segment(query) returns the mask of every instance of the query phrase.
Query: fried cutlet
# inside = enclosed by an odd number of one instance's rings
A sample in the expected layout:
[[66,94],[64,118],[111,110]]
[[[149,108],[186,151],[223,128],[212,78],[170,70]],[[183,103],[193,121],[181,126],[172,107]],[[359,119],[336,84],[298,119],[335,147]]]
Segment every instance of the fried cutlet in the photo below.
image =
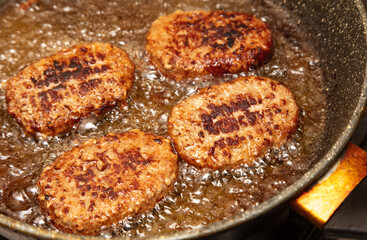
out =
[[271,58],[273,50],[273,44],[272,35],[269,26],[254,16],[238,12],[208,11],[203,11],[183,12],[179,10],[172,14],[161,16],[153,22],[146,38],[146,48],[152,62],[164,76],[179,81],[181,80],[210,75],[217,76],[229,73],[237,73],[252,70],[262,65]]
[[128,216],[132,216],[150,209],[169,192],[177,175],[177,158],[168,139],[136,130],[132,130],[121,134],[109,134],[97,140],[91,139],[60,156],[55,162],[44,169],[38,182],[39,192],[38,198],[41,208],[47,215],[54,226],[63,231],[70,233],[89,235],[97,234],[103,227],[108,227],[118,222]]
[[109,108],[124,103],[129,91],[132,87],[134,76],[135,66],[125,51],[110,44],[97,42],[88,44],[81,44],[61,51],[51,56],[42,59],[28,66],[8,81],[6,96],[8,107],[8,113],[17,120],[20,125],[24,127],[25,131],[30,134],[40,133],[44,135],[53,136],[69,130],[84,117],[92,114],[99,115]]
[[198,93],[187,98],[174,107],[169,117],[168,126],[169,134],[180,157],[191,164],[200,167],[206,167],[214,169],[219,169],[244,164],[251,165],[254,159],[263,156],[270,147],[279,147],[289,139],[295,131],[298,125],[298,107],[292,94],[289,89],[279,82],[266,78],[255,76],[239,77],[232,81],[201,89]]

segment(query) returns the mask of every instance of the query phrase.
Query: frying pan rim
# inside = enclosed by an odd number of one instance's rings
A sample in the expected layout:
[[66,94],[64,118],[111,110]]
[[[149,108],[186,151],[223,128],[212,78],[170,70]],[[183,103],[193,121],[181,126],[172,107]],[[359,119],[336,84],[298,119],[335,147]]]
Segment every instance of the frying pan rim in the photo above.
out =
[[[321,160],[309,171],[294,183],[275,196],[269,199],[255,207],[240,214],[234,216],[230,219],[223,220],[212,223],[196,229],[185,230],[173,233],[165,234],[157,236],[149,237],[149,239],[188,239],[202,237],[221,232],[257,218],[265,213],[286,202],[309,186],[323,175],[338,158],[338,157],[351,137],[353,133],[364,113],[367,101],[367,67],[365,64],[364,81],[362,85],[358,103],[346,127],[335,144],[329,149]],[[70,240],[95,239],[101,240],[106,238],[99,236],[89,236],[77,235],[60,232],[56,230],[48,230],[31,225],[1,214],[0,215],[0,225],[13,230],[36,237],[40,237],[46,239],[66,239]],[[362,0],[354,0],[355,5],[358,9],[364,29],[364,36],[367,36],[367,16]],[[117,237],[111,239],[132,239],[124,237]],[[367,47],[367,38],[366,45]]]

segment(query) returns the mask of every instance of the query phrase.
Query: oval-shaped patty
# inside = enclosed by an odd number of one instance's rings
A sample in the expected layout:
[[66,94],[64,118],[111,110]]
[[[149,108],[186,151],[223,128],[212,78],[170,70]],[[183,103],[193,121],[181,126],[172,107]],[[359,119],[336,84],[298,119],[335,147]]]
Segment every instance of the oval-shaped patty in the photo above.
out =
[[45,135],[56,135],[71,129],[81,118],[90,114],[100,114],[107,108],[125,102],[128,92],[132,87],[134,76],[135,66],[126,52],[110,44],[96,42],[88,44],[81,44],[61,51],[51,56],[42,59],[30,65],[8,81],[6,96],[8,107],[8,113],[16,119],[24,128],[26,132],[32,134],[39,132]]
[[177,156],[175,155],[168,139],[136,130],[132,130],[122,134],[109,134],[98,140],[92,139],[64,154],[53,163],[45,168],[38,183],[39,191],[38,199],[41,207],[57,228],[66,232],[89,235],[97,234],[103,226],[107,227],[125,218],[150,209],[171,189],[177,175]]
[[211,11],[205,11],[183,12],[179,10],[172,14],[164,16],[160,16],[152,25],[146,37],[146,48],[150,56],[150,60],[160,71],[164,75],[178,81],[189,78],[208,75],[221,75],[227,73],[236,73],[251,70],[263,64],[270,59],[273,51],[273,44],[271,32],[268,26],[263,22],[254,16],[243,13],[235,12]]
[[271,79],[254,76],[238,78],[229,82],[202,89],[198,94],[190,96],[174,107],[169,117],[168,126],[170,136],[180,157],[193,165],[215,169],[246,163],[250,165],[255,158],[263,156],[270,147],[283,145],[296,130],[298,121],[298,107],[291,92],[284,85]]

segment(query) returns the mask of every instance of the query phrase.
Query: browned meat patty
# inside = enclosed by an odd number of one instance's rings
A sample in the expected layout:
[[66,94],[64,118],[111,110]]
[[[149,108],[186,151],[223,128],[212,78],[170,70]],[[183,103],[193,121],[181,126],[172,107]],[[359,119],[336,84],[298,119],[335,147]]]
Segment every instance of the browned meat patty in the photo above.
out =
[[32,134],[39,132],[45,135],[54,135],[71,129],[81,118],[90,114],[100,114],[107,108],[125,102],[128,92],[132,87],[134,76],[135,66],[129,58],[126,52],[109,44],[96,42],[96,43],[77,45],[69,49],[63,50],[51,56],[42,59],[30,65],[8,81],[6,97],[8,108],[8,113],[16,119],[24,128],[26,132]]
[[255,17],[244,13],[216,11],[201,11],[187,12],[177,11],[172,14],[159,17],[152,25],[146,37],[146,48],[150,56],[151,61],[160,71],[164,75],[178,81],[189,78],[208,75],[221,75],[227,73],[236,73],[250,70],[264,64],[271,57],[273,49],[273,44],[271,32],[267,24]]
[[246,163],[250,165],[255,158],[263,156],[270,147],[283,145],[291,136],[297,128],[298,116],[298,107],[291,92],[282,84],[270,79],[254,76],[237,78],[233,81],[202,89],[199,93],[184,100],[174,107],[169,117],[168,126],[170,136],[180,157],[193,165],[215,169],[235,166],[242,163]]
[[52,164],[46,167],[40,177],[38,185],[40,190],[38,198],[41,207],[58,229],[71,233],[90,235],[96,234],[104,227],[108,227],[127,217],[150,209],[167,194],[174,182],[177,175],[177,156],[175,155],[168,139],[136,130],[132,130],[122,134],[110,134],[98,140],[92,139],[64,154]]

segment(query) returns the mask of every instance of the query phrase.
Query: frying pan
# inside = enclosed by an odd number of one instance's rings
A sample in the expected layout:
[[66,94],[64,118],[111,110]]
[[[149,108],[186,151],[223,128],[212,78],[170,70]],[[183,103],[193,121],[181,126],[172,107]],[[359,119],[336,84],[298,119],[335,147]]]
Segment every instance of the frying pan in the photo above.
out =
[[[274,197],[254,208],[231,218],[207,225],[199,229],[183,231],[167,235],[157,236],[156,239],[177,239],[194,238],[212,236],[219,232],[225,232],[237,228],[246,231],[253,229],[263,220],[275,213],[281,211],[282,207],[293,197],[297,195],[321,177],[333,164],[347,143],[364,112],[366,102],[367,88],[366,66],[367,60],[367,48],[366,41],[367,33],[366,12],[362,1],[356,0],[319,0],[315,1],[305,0],[275,0],[276,4],[286,9],[299,20],[299,24],[307,30],[316,49],[318,50],[322,68],[326,77],[328,109],[328,116],[326,124],[327,135],[323,140],[316,153],[318,160],[314,167],[293,184]],[[62,239],[89,239],[89,237],[66,234],[39,228],[0,214],[0,224],[4,227],[5,231],[9,229],[39,238]],[[4,5],[7,1],[0,0],[0,7]],[[90,237],[90,239],[105,239],[100,237]]]

